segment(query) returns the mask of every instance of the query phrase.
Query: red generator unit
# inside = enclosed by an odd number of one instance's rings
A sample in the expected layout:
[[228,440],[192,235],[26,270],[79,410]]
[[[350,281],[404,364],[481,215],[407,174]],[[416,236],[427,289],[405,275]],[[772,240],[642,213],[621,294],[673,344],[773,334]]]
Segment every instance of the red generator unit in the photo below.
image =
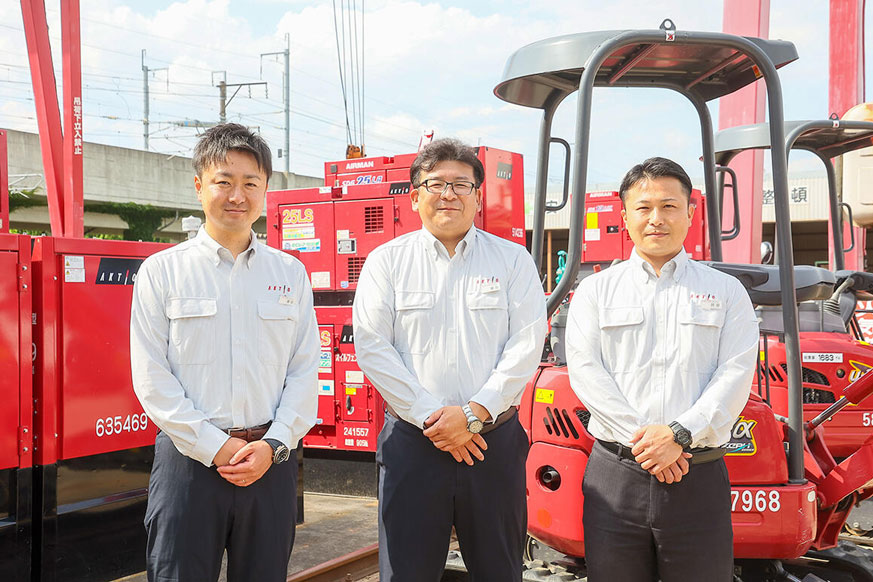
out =
[[34,303],[33,315],[34,345],[34,538],[41,540],[34,554],[34,568],[39,570],[41,580],[100,580],[117,578],[145,569],[145,533],[143,522],[156,428],[141,407],[133,391],[130,372],[129,333],[132,290],[137,271],[146,257],[170,245],[109,240],[42,237],[34,240],[33,255]]
[[[303,439],[304,447],[348,451],[375,451],[377,436],[383,425],[384,402],[375,387],[357,366],[352,325],[352,303],[359,276],[368,254],[378,246],[398,236],[421,228],[421,219],[411,206],[409,168],[416,154],[402,156],[354,159],[325,163],[325,187],[271,192],[267,193],[268,245],[295,254],[305,265],[312,285],[321,339],[322,356],[319,368],[319,401],[316,425]],[[480,147],[475,149],[485,169],[482,210],[475,217],[476,227],[520,244],[525,244],[524,220],[523,167],[521,155],[493,148]]]
[[0,234],[0,355],[0,455],[0,580],[31,580],[33,424],[32,417],[32,289],[30,255],[30,237],[21,235]]
[[[621,216],[622,204],[618,191],[596,191],[586,193],[585,202],[585,227],[583,235],[583,245],[582,260],[583,264],[608,266],[615,258],[628,259],[634,246]],[[706,260],[710,259],[708,239],[706,235],[706,198],[700,190],[693,189],[690,198],[690,206],[695,207],[691,225],[685,243],[685,248],[693,260]]]

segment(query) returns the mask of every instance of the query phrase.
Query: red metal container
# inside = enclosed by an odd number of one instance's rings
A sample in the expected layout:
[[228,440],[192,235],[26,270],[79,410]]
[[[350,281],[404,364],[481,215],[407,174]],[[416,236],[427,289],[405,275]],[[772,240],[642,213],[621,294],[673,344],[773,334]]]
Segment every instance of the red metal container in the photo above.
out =
[[143,411],[132,389],[129,360],[129,327],[133,282],[143,259],[169,245],[93,239],[61,239],[46,237],[35,240],[33,252],[34,281],[35,425],[35,499],[34,526],[43,541],[35,557],[43,579],[84,580],[118,577],[144,568],[144,533],[142,525],[156,428]]
[[30,237],[21,235],[0,234],[0,355],[0,455],[0,580],[29,580],[31,568],[32,478],[33,431],[32,420],[32,339],[32,285],[30,255]]

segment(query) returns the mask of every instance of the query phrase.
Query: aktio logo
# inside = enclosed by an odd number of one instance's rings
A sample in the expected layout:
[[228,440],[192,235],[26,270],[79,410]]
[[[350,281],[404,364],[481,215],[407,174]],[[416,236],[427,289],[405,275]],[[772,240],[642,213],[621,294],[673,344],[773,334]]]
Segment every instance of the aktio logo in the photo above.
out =
[[98,285],[133,285],[135,281],[137,272],[144,260],[141,258],[129,258],[101,257],[95,282]]

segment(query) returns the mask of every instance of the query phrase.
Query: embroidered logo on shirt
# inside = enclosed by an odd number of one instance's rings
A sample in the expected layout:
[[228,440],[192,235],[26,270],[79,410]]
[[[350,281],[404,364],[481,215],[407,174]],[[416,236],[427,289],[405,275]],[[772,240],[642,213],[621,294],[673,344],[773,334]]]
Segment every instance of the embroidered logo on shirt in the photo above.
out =
[[494,292],[500,290],[500,282],[498,277],[477,277],[474,284],[480,292],[485,293]]
[[284,293],[286,293],[292,290],[292,287],[288,285],[267,285],[267,291],[269,292],[274,291],[278,291]]
[[706,293],[696,293],[692,292],[690,295],[690,302],[697,305],[703,309],[722,309],[722,303],[714,294]]

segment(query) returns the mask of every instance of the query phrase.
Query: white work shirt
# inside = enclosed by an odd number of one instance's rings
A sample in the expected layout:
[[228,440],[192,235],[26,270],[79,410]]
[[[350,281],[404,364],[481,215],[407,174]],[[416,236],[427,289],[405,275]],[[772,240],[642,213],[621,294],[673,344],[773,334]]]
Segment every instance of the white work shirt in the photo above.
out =
[[758,355],[758,322],[747,292],[735,278],[689,259],[683,250],[663,266],[661,276],[633,250],[630,259],[583,279],[572,298],[566,330],[566,350],[571,386],[591,414],[588,431],[598,439],[629,445],[633,433],[642,426],[678,422],[692,433],[693,446],[719,446],[729,440],[731,428],[748,399]]
[[253,232],[250,246],[236,258],[201,229],[195,238],[148,257],[139,269],[134,287],[131,321],[131,366],[134,389],[146,413],[182,453],[208,466],[229,437],[222,429],[251,427],[273,421],[264,438],[273,438],[292,448],[315,423],[317,408],[317,371],[320,347],[311,289],[304,267],[296,258],[259,243]]
[[445,405],[463,405],[472,400],[485,407],[493,419],[520,400],[520,396],[540,362],[546,330],[544,294],[533,261],[524,247],[471,227],[451,258],[444,246],[426,228],[397,238],[371,251],[362,270],[355,297],[353,315],[355,346],[358,364],[399,417],[421,428],[428,415]]

